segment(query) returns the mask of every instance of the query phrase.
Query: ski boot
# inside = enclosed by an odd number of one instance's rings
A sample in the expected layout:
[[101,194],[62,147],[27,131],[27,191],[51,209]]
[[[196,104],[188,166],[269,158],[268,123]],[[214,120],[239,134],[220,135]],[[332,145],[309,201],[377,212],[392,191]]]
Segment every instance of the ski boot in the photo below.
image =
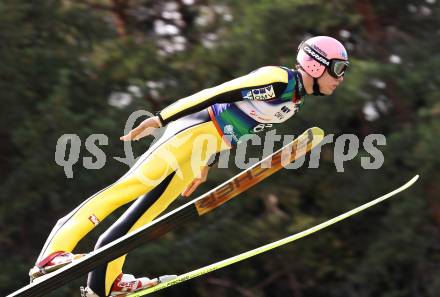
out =
[[[114,297],[124,297],[141,290],[158,285],[160,283],[166,282],[171,280],[177,277],[177,275],[166,275],[162,276],[152,279],[146,277],[136,278],[132,275],[128,274],[123,274],[121,273],[114,282],[112,286],[111,291],[109,296]],[[82,297],[100,297],[95,293],[88,287],[81,287],[80,289]]]
[[31,283],[37,278],[47,274],[63,267],[85,256],[87,254],[71,254],[73,253],[58,251],[60,252],[55,252],[51,254],[31,268],[29,272],[30,281]]

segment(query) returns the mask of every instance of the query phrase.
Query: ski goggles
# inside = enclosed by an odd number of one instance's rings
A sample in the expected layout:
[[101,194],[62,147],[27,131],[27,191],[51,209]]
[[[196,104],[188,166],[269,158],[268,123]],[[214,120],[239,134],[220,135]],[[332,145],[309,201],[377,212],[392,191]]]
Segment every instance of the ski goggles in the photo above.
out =
[[344,76],[345,72],[349,66],[349,62],[345,60],[333,59],[331,60],[330,61],[330,66],[328,67],[328,71],[330,75],[336,78],[338,78]]
[[316,50],[311,46],[304,42],[299,46],[299,50],[302,50],[308,54],[312,58],[319,63],[327,68],[330,75],[336,78],[342,77],[349,66],[349,62],[347,60],[337,59],[328,59],[323,55]]

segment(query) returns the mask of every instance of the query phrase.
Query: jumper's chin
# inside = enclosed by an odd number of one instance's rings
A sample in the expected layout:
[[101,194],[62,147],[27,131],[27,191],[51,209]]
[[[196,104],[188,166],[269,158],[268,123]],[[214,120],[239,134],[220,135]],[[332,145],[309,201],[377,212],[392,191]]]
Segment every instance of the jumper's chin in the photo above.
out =
[[326,90],[321,90],[322,93],[327,96],[333,94],[334,90],[335,89],[328,89]]
[[326,95],[330,95],[333,94],[333,93],[337,88],[336,84],[335,86],[328,86],[330,87],[323,89],[325,90],[321,90],[322,93]]

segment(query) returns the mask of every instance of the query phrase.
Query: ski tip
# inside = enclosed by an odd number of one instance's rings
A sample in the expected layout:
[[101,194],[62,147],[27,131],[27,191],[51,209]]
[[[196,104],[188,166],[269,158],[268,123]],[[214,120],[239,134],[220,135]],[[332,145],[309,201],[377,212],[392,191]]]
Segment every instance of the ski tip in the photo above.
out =
[[417,174],[408,182],[413,183],[419,179],[420,175],[418,174]]
[[313,127],[308,130],[311,131],[312,134],[313,132],[313,135],[318,136],[322,135],[322,136],[324,135],[324,131],[321,128],[317,127]]
[[313,128],[309,128],[305,133],[307,133],[308,141],[313,141],[314,143],[318,143],[322,141],[324,137],[324,132],[321,128],[317,127],[311,127]]
[[404,190],[410,187],[419,179],[420,175],[418,174],[417,174],[412,178],[399,188],[399,189]]
[[325,135],[324,130],[318,127],[315,127],[311,128],[312,132],[315,136],[316,137],[322,137],[322,139]]

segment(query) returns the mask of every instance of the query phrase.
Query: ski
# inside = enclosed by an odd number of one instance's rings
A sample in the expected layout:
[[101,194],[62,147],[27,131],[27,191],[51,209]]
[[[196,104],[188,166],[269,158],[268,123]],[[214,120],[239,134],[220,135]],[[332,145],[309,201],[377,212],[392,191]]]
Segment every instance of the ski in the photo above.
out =
[[405,190],[413,185],[420,176],[416,175],[410,180],[402,186],[391,192],[358,207],[322,223],[308,229],[271,243],[243,253],[204,267],[195,270],[181,275],[167,282],[161,283],[156,286],[149,288],[127,295],[131,297],[140,297],[177,284],[225,267],[279,247],[286,244],[297,240],[317,232],[334,224],[350,217],[386,200],[387,199]]
[[12,293],[6,297],[37,297],[42,296],[87,273],[98,266],[109,262],[127,253],[145,243],[156,239],[181,225],[185,222],[208,213],[279,170],[285,165],[298,159],[321,143],[324,137],[324,131],[316,126],[307,130],[294,140],[280,149],[210,191],[174,210],[162,216],[140,228],[94,251],[77,261],[45,276],[39,278],[32,283]]

